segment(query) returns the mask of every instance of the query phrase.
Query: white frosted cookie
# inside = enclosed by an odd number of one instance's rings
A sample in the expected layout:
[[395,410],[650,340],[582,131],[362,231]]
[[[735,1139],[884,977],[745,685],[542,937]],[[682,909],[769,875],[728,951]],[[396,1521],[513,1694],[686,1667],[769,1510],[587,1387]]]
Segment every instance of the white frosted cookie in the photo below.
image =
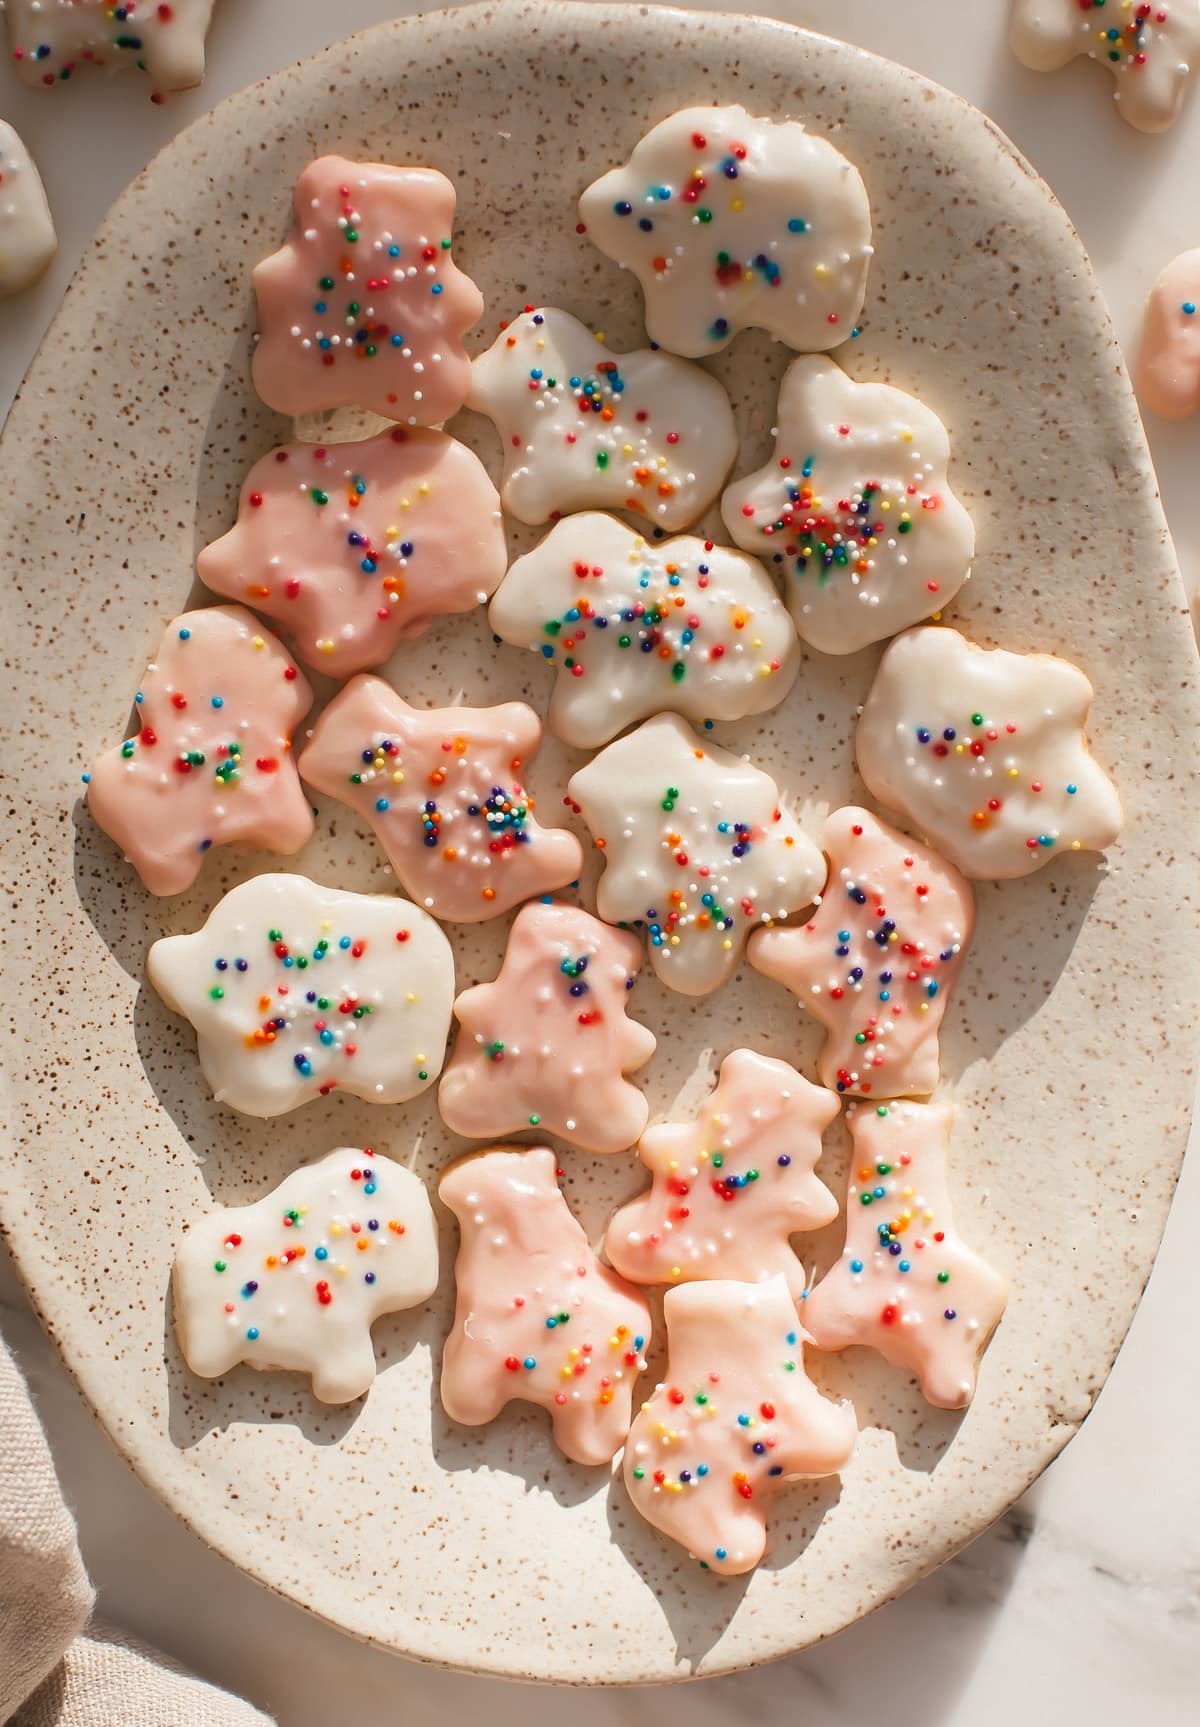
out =
[[205,70],[205,41],[215,0],[126,0],[120,5],[111,0],[5,0],[12,61],[19,76],[27,83],[48,86],[68,79],[81,67],[134,67],[147,73],[157,92],[167,93],[191,88],[202,82]]
[[180,1348],[191,1370],[203,1378],[218,1378],[240,1362],[261,1370],[295,1370],[311,1375],[314,1395],[328,1403],[346,1403],[369,1391],[377,1372],[369,1328],[380,1316],[420,1304],[434,1292],[438,1277],[437,1232],[428,1195],[418,1176],[369,1149],[340,1148],[290,1174],[273,1192],[252,1205],[217,1209],[193,1223],[178,1251],[174,1271],[174,1308]]
[[1056,656],[983,649],[947,627],[913,629],[896,639],[885,652],[858,725],[855,748],[860,773],[874,797],[912,822],[940,851],[971,879],[1003,879],[1028,874],[1064,851],[1105,850],[1119,835],[1123,819],[1115,787],[1088,751],[1085,728],[1094,689],[1080,668]]
[[871,209],[858,169],[827,140],[809,133],[801,122],[756,118],[739,106],[687,108],[654,126],[636,146],[628,163],[595,181],[580,198],[580,214],[595,245],[638,277],[644,293],[646,329],[652,340],[677,353],[698,358],[721,349],[742,329],[759,326],[797,350],[828,350],[849,337],[862,311],[871,252]]
[[835,1352],[855,1344],[877,1349],[886,1359],[914,1373],[928,1402],[949,1409],[963,1409],[974,1396],[979,1360],[1006,1306],[1006,1281],[963,1242],[955,1227],[945,1168],[954,1112],[948,1104],[893,1102],[883,1106],[853,1105],[846,1115],[853,1143],[847,1196],[845,1245],[840,1259],[810,1293],[803,1306],[804,1323],[818,1347]]
[[783,1275],[762,1282],[718,1281],[690,1283],[668,1290],[663,1300],[669,1352],[664,1378],[632,1422],[623,1457],[624,1480],[635,1508],[649,1523],[685,1547],[707,1569],[727,1576],[750,1572],[766,1552],[768,1514],[779,1489],[788,1482],[840,1473],[854,1453],[858,1430],[852,1405],[824,1398],[806,1375],[803,1351],[808,1341]]
[[668,707],[694,720],[731,720],[766,711],[784,699],[795,680],[800,658],[794,628],[773,584],[757,560],[699,538],[682,536],[653,543],[615,517],[589,512],[562,519],[533,551],[515,561],[491,602],[489,616],[493,631],[508,643],[541,653],[557,674],[548,717],[552,730],[575,748],[596,748],[636,721]]
[[606,858],[597,893],[598,912],[608,922],[646,927],[652,967],[663,982],[689,996],[715,990],[734,973],[751,929],[809,905],[824,886],[825,866],[821,853],[780,805],[778,788],[770,776],[750,762],[703,741],[682,719],[661,713],[603,750],[571,779],[567,788]]
[[822,652],[845,654],[887,637],[943,609],[967,580],[974,549],[974,524],[948,484],[949,438],[939,418],[915,398],[885,384],[853,382],[830,358],[801,357],[789,365],[779,392],[773,457],[764,467],[727,487],[720,506],[730,535],[738,545],[772,563],[784,576],[789,607],[801,637]]
[[622,509],[667,532],[689,526],[712,504],[737,455],[737,433],[729,400],[716,378],[671,354],[644,349],[617,356],[575,317],[559,309],[530,307],[503,328],[493,346],[473,362],[469,406],[494,421],[505,451],[501,496],[505,509],[523,522],[535,525],[575,510]]
[[36,165],[16,131],[0,119],[0,297],[15,294],[41,277],[56,253],[57,238],[52,216]]
[[1160,273],[1146,305],[1137,370],[1137,389],[1143,405],[1162,419],[1180,420],[1200,410],[1200,246],[1178,256]]
[[433,918],[395,896],[358,894],[317,885],[301,875],[263,874],[230,890],[196,933],[162,938],[150,948],[146,975],[170,1008],[188,1018],[196,1029],[199,1061],[216,1099],[255,1117],[273,1117],[337,1089],[371,1102],[395,1104],[416,1096],[436,1079],[442,1063],[455,983],[450,945]]
[[604,1250],[616,1270],[636,1284],[671,1284],[698,1279],[732,1278],[751,1283],[782,1274],[797,1301],[806,1288],[806,1271],[789,1242],[791,1234],[821,1228],[837,1216],[837,1201],[813,1171],[822,1151],[822,1134],[840,1111],[835,1094],[810,1083],[785,1062],[743,1048],[735,1050],[722,1061],[718,1082],[693,1120],[664,1122],[646,1130],[637,1153],[652,1177],[651,1187],[619,1209],[608,1224]]
[[1116,81],[1114,96],[1120,115],[1138,130],[1155,133],[1167,129],[1180,112],[1191,72],[1200,64],[1200,0],[1014,0],[1010,38],[1013,53],[1034,71],[1055,71],[1082,55],[1108,66]]

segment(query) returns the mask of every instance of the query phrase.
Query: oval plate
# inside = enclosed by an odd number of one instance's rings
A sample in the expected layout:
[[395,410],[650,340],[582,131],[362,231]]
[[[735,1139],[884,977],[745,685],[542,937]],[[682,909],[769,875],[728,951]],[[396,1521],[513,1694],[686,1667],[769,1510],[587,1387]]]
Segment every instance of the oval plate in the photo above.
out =
[[[528,1679],[631,1682],[720,1672],[792,1651],[836,1631],[917,1579],[997,1518],[1076,1431],[1105,1378],[1148,1275],[1185,1145],[1197,1000],[1196,660],[1178,576],[1121,357],[1082,246],[1046,187],[987,119],[941,89],[871,55],[765,20],[593,5],[509,4],[387,24],[224,102],[165,149],[104,224],[26,381],[0,450],[10,797],[4,838],[13,911],[4,1046],[16,1117],[2,1177],[4,1224],[32,1297],[101,1421],[138,1472],[203,1537],[256,1577],[356,1635],[430,1661]],[[812,1364],[826,1390],[855,1397],[863,1440],[844,1481],[792,1487],[780,1500],[770,1557],[750,1580],[718,1581],[641,1523],[608,1473],[569,1466],[551,1446],[542,1413],[517,1408],[478,1432],[447,1423],[433,1389],[452,1293],[452,1233],[443,1215],[443,1286],[430,1306],[376,1327],[382,1374],[366,1403],[330,1411],[295,1377],[238,1371],[212,1384],[187,1373],[165,1318],[173,1240],[209,1198],[243,1203],[334,1143],[375,1144],[432,1177],[460,1149],[426,1104],[381,1111],[335,1097],[271,1124],[215,1107],[199,1079],[191,1035],[143,984],[143,957],[153,937],[197,925],[221,892],[266,861],[215,853],[194,892],[152,902],[79,803],[79,772],[118,729],[161,625],[188,601],[195,550],[228,524],[243,468],[290,429],[256,402],[248,381],[252,263],[280,240],[297,171],[320,151],[442,167],[459,186],[459,259],[488,295],[478,346],[528,299],[566,305],[624,348],[641,335],[632,282],[575,234],[575,195],[655,121],[685,103],[736,99],[763,113],[800,115],[858,162],[871,193],[878,243],[862,337],[845,350],[850,370],[919,391],[953,430],[953,480],[979,525],[979,558],[952,618],[985,643],[1063,651],[1094,678],[1094,746],[1123,792],[1129,829],[1109,860],[1062,856],[1030,880],[979,889],[979,932],[943,1039],[945,1072],[960,1105],[954,1172],[964,1233],[1011,1276],[1013,1295],[965,1419],[926,1408],[909,1379],[859,1350]],[[644,981],[636,1009],[661,1035],[646,1081],[655,1113],[697,1100],[714,1060],[740,1040],[812,1067],[817,1037],[781,990],[744,971],[712,1001],[690,1004]],[[813,654],[781,710],[715,734],[774,768],[807,819],[860,790],[852,766],[853,721],[878,657],[876,650],[834,662]],[[479,615],[446,623],[398,655],[393,671],[412,700],[547,698],[541,662],[495,646]],[[747,470],[764,458],[785,351],[752,333],[711,364],[735,397]],[[344,811],[330,805],[299,868],[344,886],[388,887],[378,848]],[[565,1154],[567,1192],[597,1240],[608,1208],[642,1183],[632,1161]],[[492,973],[504,926],[454,933],[462,982]],[[531,777],[551,809],[575,760],[548,744]],[[465,415],[457,428],[496,467],[491,428]],[[823,1265],[837,1253],[837,1229],[804,1246]],[[833,1143],[823,1169],[839,1191],[846,1148]]]

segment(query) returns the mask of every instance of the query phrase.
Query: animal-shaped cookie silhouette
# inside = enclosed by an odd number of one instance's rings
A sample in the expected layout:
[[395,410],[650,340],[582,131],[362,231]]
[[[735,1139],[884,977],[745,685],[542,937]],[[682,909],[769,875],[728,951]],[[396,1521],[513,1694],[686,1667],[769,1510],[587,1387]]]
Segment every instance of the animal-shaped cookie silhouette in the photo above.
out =
[[778,1275],[758,1284],[727,1280],[688,1283],[668,1290],[663,1301],[669,1351],[665,1378],[634,1418],[623,1456],[624,1480],[635,1508],[648,1522],[682,1545],[708,1569],[726,1576],[752,1571],[767,1550],[767,1520],[777,1491],[788,1482],[840,1473],[853,1455],[858,1431],[852,1406],[825,1399],[806,1376],[803,1355],[806,1339],[784,1276]]
[[431,913],[446,920],[476,922],[505,912],[523,900],[565,885],[579,875],[583,850],[575,836],[562,829],[545,828],[534,818],[534,799],[521,782],[524,766],[539,748],[542,727],[533,709],[515,702],[487,708],[413,709],[382,679],[364,676],[355,679],[326,707],[298,764],[305,781],[361,814],[373,828],[403,886]]
[[298,875],[265,874],[243,882],[224,896],[199,931],[160,939],[149,950],[146,975],[169,1007],[189,1019],[196,1030],[200,1064],[216,1099],[253,1116],[272,1117],[338,1089],[369,1102],[398,1103],[416,1096],[436,1079],[442,1063],[454,989],[453,953],[438,924],[423,911],[396,896],[360,894],[324,887]]
[[506,553],[497,492],[476,456],[442,432],[398,426],[376,437],[350,443],[290,444],[268,453],[252,466],[243,484],[236,525],[200,553],[196,564],[201,579],[217,593],[252,605],[287,633],[303,663],[339,679],[383,663],[403,639],[421,634],[435,619],[485,603],[505,571]]
[[1065,851],[1103,850],[1117,839],[1123,821],[1116,789],[1089,752],[1085,729],[1094,689],[1080,668],[1056,656],[983,649],[947,627],[927,627],[896,637],[884,654],[858,724],[855,747],[859,771],[874,797],[912,822],[941,853],[972,879],[1003,879],[1029,874]]
[[174,1271],[174,1307],[180,1348],[191,1370],[203,1378],[219,1377],[240,1362],[262,1370],[287,1369],[311,1374],[313,1394],[327,1403],[346,1403],[368,1392],[377,1374],[370,1327],[382,1315],[421,1304],[434,1292],[438,1278],[437,1234],[429,1199],[420,1179],[401,1165],[368,1149],[340,1148],[290,1174],[271,1194],[248,1206],[220,1208],[193,1222],[178,1251]]
[[218,845],[257,847],[281,854],[296,853],[311,837],[314,821],[291,755],[293,732],[312,704],[312,690],[280,643],[251,614],[238,607],[215,607],[183,614],[169,624],[136,696],[139,731],[98,758],[87,777],[87,804],[95,821],[120,847],[151,893],[170,896],[190,886],[199,874],[207,851]]
[[577,510],[618,509],[632,512],[649,527],[673,532],[694,522],[714,500],[737,455],[737,432],[729,401],[721,385],[705,371],[668,353],[643,348],[619,356],[565,310],[530,307],[503,327],[493,346],[473,362],[469,406],[494,421],[505,453],[501,494],[505,509],[521,521],[535,525]]
[[205,73],[205,42],[215,0],[172,0],[168,5],[152,0],[14,0],[8,0],[5,7],[12,61],[19,77],[28,84],[51,86],[90,66],[112,69],[134,66],[148,74],[156,92],[169,93],[200,85]]
[[818,1065],[822,1084],[834,1090],[877,1097],[925,1095],[935,1088],[939,1074],[939,1029],[974,928],[974,899],[969,884],[954,867],[863,809],[848,806],[828,816],[821,841],[830,863],[829,880],[818,909],[806,924],[759,931],[750,938],[750,964],[792,991],[801,1007],[825,1026],[828,1034]]
[[500,972],[494,981],[466,989],[453,1004],[459,1030],[439,1091],[440,1114],[451,1130],[476,1139],[536,1126],[592,1153],[619,1152],[635,1144],[646,1123],[649,1108],[642,1092],[624,1077],[649,1061],[657,1042],[651,1030],[627,1016],[628,998],[642,964],[642,946],[632,934],[614,930],[582,909],[566,905],[537,903],[523,907],[512,924]]
[[1180,420],[1200,410],[1200,246],[1180,255],[1160,273],[1146,305],[1137,371],[1137,388],[1143,406],[1162,419]]
[[790,1234],[822,1227],[837,1215],[837,1201],[814,1173],[824,1131],[840,1111],[835,1095],[810,1083],[785,1062],[739,1048],[722,1061],[718,1083],[692,1121],[670,1121],[646,1129],[637,1152],[653,1178],[651,1188],[619,1209],[606,1230],[605,1251],[614,1268],[635,1283],[652,1284],[723,1278],[751,1282],[782,1274],[796,1300],[808,1285],[804,1267],[789,1243]]
[[38,279],[49,265],[57,250],[57,236],[45,192],[34,161],[15,130],[0,119],[0,298],[17,293]]
[[507,642],[539,652],[557,672],[548,718],[551,729],[574,747],[595,748],[634,722],[669,707],[695,721],[735,719],[763,712],[782,701],[795,680],[800,658],[794,629],[775,587],[757,560],[696,537],[682,536],[653,543],[612,516],[587,511],[561,520],[536,548],[513,564],[489,606],[493,630]]
[[777,784],[757,766],[705,741],[674,715],[660,714],[606,748],[571,778],[568,788],[606,859],[597,891],[597,908],[606,921],[646,927],[651,965],[663,982],[689,996],[719,988],[734,972],[752,928],[812,903],[826,878],[822,855],[780,805]]
[[733,541],[770,563],[784,578],[790,610],[802,638],[825,653],[848,654],[920,621],[949,604],[968,577],[974,546],[974,524],[948,484],[949,438],[938,416],[912,396],[885,384],[853,382],[832,359],[809,357],[794,360],[783,377],[775,419],[775,447],[769,463],[726,488],[720,508]]
[[461,340],[484,310],[481,293],[450,257],[456,193],[450,179],[430,168],[356,162],[332,155],[318,158],[300,174],[294,193],[295,223],[280,250],[256,265],[253,278],[258,304],[260,338],[252,359],[253,382],[262,400],[279,412],[294,415],[357,404],[385,418],[416,426],[438,425],[462,407],[470,383],[470,364]]
[[1106,65],[1116,80],[1114,98],[1120,116],[1139,131],[1158,133],[1170,126],[1180,112],[1191,74],[1200,59],[1200,4],[1195,0],[1014,0],[1010,39],[1015,56],[1033,71],[1056,71],[1082,55]]
[[963,1409],[974,1396],[979,1360],[1006,1306],[1006,1280],[961,1241],[954,1224],[945,1167],[954,1113],[949,1105],[891,1102],[884,1106],[853,1105],[847,1114],[853,1145],[846,1208],[846,1242],[840,1258],[803,1304],[804,1324],[820,1348],[834,1351],[862,1343],[915,1374],[928,1402],[947,1409]]
[[555,1443],[573,1461],[591,1466],[609,1463],[630,1428],[632,1394],[650,1340],[650,1312],[645,1298],[597,1259],[557,1185],[555,1155],[548,1149],[499,1146],[457,1161],[442,1175],[438,1194],[460,1222],[460,1245],[455,1267],[458,1303],[442,1361],[441,1401],[451,1419],[474,1427],[491,1421],[514,1399],[533,1403],[549,1411]]
[[811,133],[799,121],[756,118],[738,105],[687,108],[654,126],[637,144],[628,163],[598,178],[582,195],[579,208],[589,236],[601,250],[636,275],[644,293],[646,329],[652,340],[680,354],[699,357],[719,351],[743,328],[762,327],[794,349],[812,352],[832,348],[852,336],[862,309],[872,247],[868,198],[859,171],[827,140]]

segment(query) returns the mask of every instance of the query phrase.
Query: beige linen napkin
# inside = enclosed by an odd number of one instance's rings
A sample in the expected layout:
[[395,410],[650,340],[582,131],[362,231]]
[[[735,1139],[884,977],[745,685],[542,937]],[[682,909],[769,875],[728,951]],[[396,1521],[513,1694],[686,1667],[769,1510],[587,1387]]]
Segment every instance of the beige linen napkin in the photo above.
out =
[[0,1337],[0,1721],[12,1727],[270,1727],[269,1719],[251,1706],[189,1676],[178,1666],[119,1633],[89,1622],[95,1596],[81,1560],[73,1521],[61,1497],[48,1446],[19,1371]]

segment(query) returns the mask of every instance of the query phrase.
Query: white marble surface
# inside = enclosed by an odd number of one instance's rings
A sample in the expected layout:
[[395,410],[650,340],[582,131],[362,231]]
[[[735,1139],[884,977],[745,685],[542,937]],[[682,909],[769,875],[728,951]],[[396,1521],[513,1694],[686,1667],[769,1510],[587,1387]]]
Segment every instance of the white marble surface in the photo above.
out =
[[[885,1718],[891,1727],[993,1727],[1019,1716],[1032,1723],[1195,1723],[1200,1672],[1200,1473],[1194,1460],[1200,1405],[1190,1241],[1200,1232],[1200,1159],[1193,1144],[1153,1278],[1113,1374],[1084,1430],[1044,1478],[991,1533],[898,1602],[807,1655],[748,1674],[694,1685],[673,1697],[699,1727],[802,1718],[808,1727]],[[93,1424],[29,1311],[9,1265],[0,1261],[0,1319],[35,1387],[106,1615],[165,1648],[204,1676],[249,1695],[288,1727],[473,1719],[535,1727],[569,1718],[580,1727],[642,1727],[664,1702],[650,1691],[559,1693],[437,1673],[361,1647],[258,1588],[206,1549],[138,1484]],[[1200,238],[1200,92],[1176,130],[1160,140],[1135,135],[1112,113],[1106,77],[1085,63],[1044,79],[1019,68],[1006,50],[1007,5],[985,0],[777,0],[760,8],[879,50],[940,80],[989,111],[1050,181],[1083,234],[1126,345],[1135,343],[1143,296],[1164,261]],[[90,79],[51,94],[20,88],[0,59],[0,114],[14,122],[38,157],[59,224],[61,255],[43,285],[0,309],[0,412],[2,416],[102,212],[163,141],[225,94],[364,25],[417,8],[388,0],[220,0],[204,88],[156,109],[136,79]],[[1187,489],[1200,467],[1200,422],[1150,429],[1166,502],[1189,587],[1200,581],[1200,516]]]

